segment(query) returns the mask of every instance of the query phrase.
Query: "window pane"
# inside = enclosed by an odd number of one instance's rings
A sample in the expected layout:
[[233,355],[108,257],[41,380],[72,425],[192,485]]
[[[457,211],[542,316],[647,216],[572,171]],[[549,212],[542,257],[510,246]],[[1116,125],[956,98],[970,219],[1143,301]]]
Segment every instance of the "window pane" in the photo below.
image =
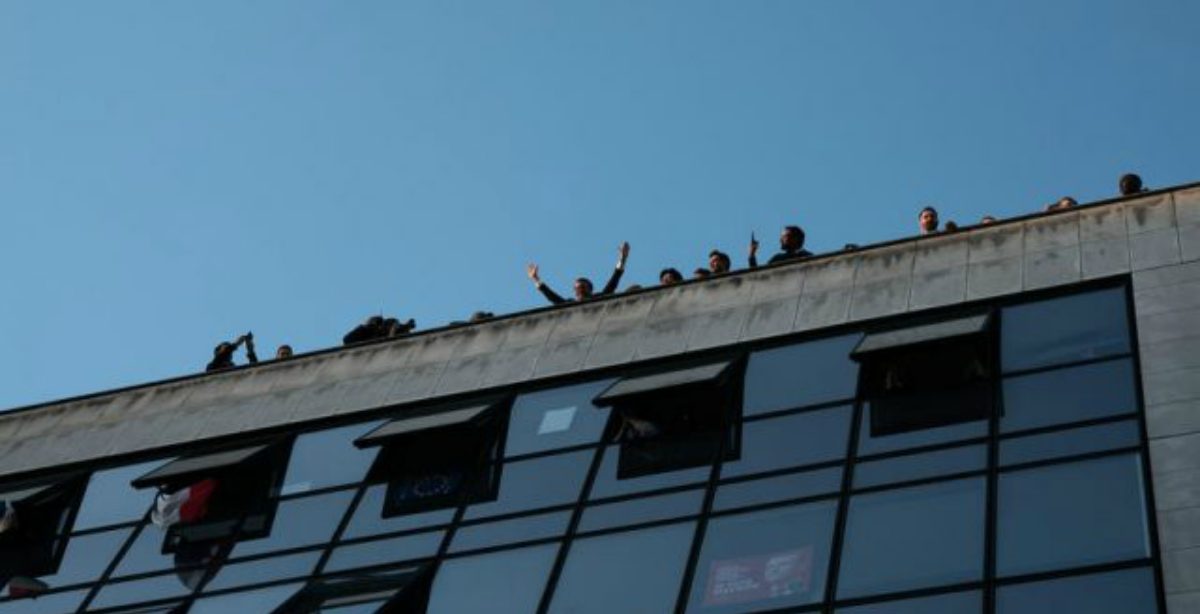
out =
[[69,614],[75,612],[89,591],[84,590],[43,595],[36,598],[29,598],[10,601],[0,602],[0,610],[6,614]]
[[68,540],[61,564],[56,574],[38,577],[52,588],[97,580],[103,571],[116,555],[119,549],[130,537],[133,529],[119,529],[117,530],[72,537]]
[[551,603],[550,612],[576,614],[624,612],[655,613],[672,611],[678,596],[682,576],[696,524],[690,522],[577,540],[572,545]]
[[161,465],[163,461],[158,460],[140,464],[97,472],[91,476],[74,525],[74,530],[78,531],[115,524],[140,520],[149,509],[150,504],[145,497],[145,493],[132,489],[131,481]]
[[544,591],[546,581],[558,550],[559,544],[553,544],[470,557],[446,560],[441,566],[435,578],[427,610],[428,614],[460,614],[474,612],[487,612],[491,614],[526,614],[535,611]]
[[506,463],[501,474],[497,501],[476,504],[467,507],[466,518],[471,519],[575,502],[579,499],[585,477],[596,452],[592,450],[577,452]]
[[200,560],[190,560],[182,554],[178,557],[170,553],[163,553],[162,549],[166,532],[151,524],[146,523],[124,556],[114,572],[114,577],[170,569],[176,566],[177,562],[184,566],[198,564]]
[[752,415],[851,398],[855,395],[858,371],[857,364],[848,357],[862,335],[854,334],[846,336],[814,341],[786,347],[756,352],[751,355],[745,378],[744,415]]
[[238,563],[229,564],[222,567],[205,589],[213,591],[252,584],[263,583],[290,578],[302,578],[312,573],[321,554],[319,550]]
[[1003,385],[1004,410],[1000,422],[1001,432],[1007,432],[1134,412],[1136,408],[1135,378],[1131,360],[1123,359],[1005,379]]
[[985,480],[973,478],[855,496],[851,499],[838,590],[839,599],[978,580],[981,576],[983,559]]
[[1136,445],[1139,441],[1140,429],[1135,419],[1121,422],[1004,440],[1000,444],[999,459],[1000,465],[1008,465]]
[[344,535],[345,538],[354,538],[391,532],[401,531],[448,523],[452,520],[455,512],[453,508],[421,513],[402,515],[383,519],[383,506],[387,488],[386,483],[368,487],[358,505]]
[[742,426],[741,459],[723,463],[721,475],[725,478],[839,459],[845,457],[852,411],[851,405],[825,410],[806,412],[771,419],[748,422]]
[[303,585],[298,583],[198,599],[188,611],[188,614],[228,614],[238,612],[250,613],[255,612],[270,612],[296,593]]
[[286,500],[279,503],[270,536],[264,538],[241,542],[236,545],[231,556],[239,557],[279,550],[317,544],[330,541],[337,526],[343,518],[354,494],[352,490]]
[[874,454],[986,436],[988,432],[988,424],[986,419],[940,427],[880,436],[870,436],[871,404],[865,403],[863,407],[863,413],[859,435],[858,452],[860,456]]
[[519,542],[560,536],[565,533],[572,512],[564,511],[500,521],[495,521],[480,525],[471,525],[460,528],[453,537],[450,552],[457,552]]
[[919,479],[941,475],[985,469],[987,461],[987,448],[983,445],[977,445],[896,457],[860,463],[854,470],[854,488],[865,488],[885,484]]
[[701,488],[696,490],[593,506],[585,510],[579,527],[579,531],[593,531],[611,527],[622,526],[699,514],[705,493]]
[[852,607],[840,608],[836,610],[837,614],[963,614],[978,613],[982,611],[982,595],[977,592],[965,592],[879,603]]
[[324,571],[328,572],[430,557],[436,553],[441,544],[445,531],[435,531],[373,541],[343,546],[334,549]]
[[595,407],[590,401],[611,384],[613,379],[521,395],[515,401],[510,420],[505,455],[511,456],[592,443],[599,443],[608,419],[609,409]]
[[1000,587],[997,592],[997,614],[1060,614],[1066,612],[1086,612],[1090,614],[1133,614],[1158,612],[1156,594],[1152,568],[1142,568],[1100,574],[1063,578],[1053,580]]
[[108,584],[103,587],[89,606],[91,610],[128,604],[183,596],[191,593],[198,582],[194,577],[177,576],[176,574],[165,574],[139,580]]
[[1013,575],[1149,556],[1148,535],[1140,461],[1136,455],[1130,454],[1001,474],[999,481],[997,533],[997,566],[1000,574]]
[[688,612],[731,613],[787,607],[818,602],[823,598],[837,503],[830,501],[715,518],[708,525],[691,592]]
[[590,500],[689,484],[702,484],[708,480],[712,468],[704,466],[617,480],[617,467],[620,451],[620,445],[612,445],[607,447],[590,496]]
[[1114,288],[1010,307],[1002,310],[1002,367],[1004,371],[1026,369],[1100,357],[1129,351],[1129,343],[1124,288]]
[[838,491],[841,487],[843,468],[838,467],[785,475],[743,482],[737,482],[719,486],[714,501],[714,510],[722,510],[788,499],[815,496]]
[[383,420],[305,434],[297,437],[294,443],[282,491],[286,494],[362,481],[378,450],[374,449],[361,450],[352,444],[354,440],[381,425]]

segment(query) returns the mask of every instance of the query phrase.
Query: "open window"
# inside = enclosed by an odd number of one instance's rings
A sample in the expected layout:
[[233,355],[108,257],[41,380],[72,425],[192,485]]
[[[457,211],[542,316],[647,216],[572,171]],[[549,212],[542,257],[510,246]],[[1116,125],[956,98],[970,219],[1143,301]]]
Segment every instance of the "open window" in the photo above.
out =
[[989,311],[970,315],[867,333],[850,355],[860,363],[860,392],[870,405],[870,435],[876,437],[985,419],[991,415],[994,405],[995,339],[993,316]]
[[740,373],[743,362],[726,360],[654,374],[624,378],[616,382],[594,399],[594,405],[612,408],[612,437],[620,444],[617,477],[623,479],[710,464],[720,455],[724,459],[738,458],[740,444],[739,430],[735,419],[740,409]]
[[4,580],[17,577],[30,578],[56,573],[66,548],[67,540],[87,482],[83,475],[63,480],[10,488],[0,488],[0,587]]
[[320,612],[347,612],[381,614],[421,614],[425,612],[430,589],[431,567],[424,565],[400,570],[314,580],[274,610],[271,614],[314,614]]
[[499,480],[499,463],[502,417],[511,401],[507,398],[463,406],[433,408],[418,415],[391,420],[354,441],[359,448],[379,447],[380,451],[368,474],[368,481],[388,484],[382,516],[386,518],[411,513],[494,499]]
[[290,439],[262,444],[182,457],[168,463],[133,481],[133,487],[158,489],[150,520],[167,531],[163,553],[179,553],[198,549],[207,551],[214,542],[241,541],[268,536],[275,513],[276,502],[274,496],[280,490],[291,445]]

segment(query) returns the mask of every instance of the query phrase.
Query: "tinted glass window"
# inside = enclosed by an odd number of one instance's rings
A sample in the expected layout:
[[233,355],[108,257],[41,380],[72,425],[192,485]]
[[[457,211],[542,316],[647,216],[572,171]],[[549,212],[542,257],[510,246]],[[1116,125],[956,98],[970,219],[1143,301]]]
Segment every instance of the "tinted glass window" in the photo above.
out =
[[457,552],[484,548],[506,544],[561,536],[565,532],[572,513],[564,511],[490,522],[484,524],[465,526],[458,529],[451,544],[451,552]]
[[714,510],[722,510],[788,499],[809,497],[834,492],[840,489],[843,471],[842,467],[832,468],[778,476],[756,480],[732,483],[719,486],[714,501]]
[[240,542],[235,547],[231,555],[237,557],[328,542],[337,526],[343,518],[354,495],[352,490],[286,500],[279,503],[270,535],[264,538]]
[[644,476],[617,480],[617,469],[620,447],[615,445],[606,447],[603,460],[595,481],[590,498],[595,499],[688,484],[699,484],[707,481],[710,474],[710,467],[705,466],[653,474]]
[[445,531],[434,531],[418,534],[341,546],[333,550],[330,558],[325,567],[325,571],[337,571],[360,567],[418,559],[433,556],[441,545]]
[[742,428],[741,459],[725,462],[722,468],[722,477],[731,477],[839,459],[845,456],[852,411],[852,407],[844,406],[826,410],[813,411],[745,423]]
[[273,587],[198,599],[188,611],[188,614],[227,614],[237,612],[270,612],[289,598],[301,588],[302,584],[289,584]]
[[114,571],[114,576],[121,576],[168,569],[175,566],[175,555],[168,553],[163,553],[162,549],[166,532],[151,524],[146,523]]
[[470,519],[574,502],[579,499],[585,477],[595,454],[594,450],[581,451],[507,463],[503,468],[497,500],[468,506],[466,516]]
[[355,425],[305,434],[297,437],[294,443],[282,490],[283,494],[287,494],[361,481],[377,453],[377,449],[360,449],[353,445],[354,440],[379,426],[383,420]]
[[1003,386],[1004,411],[1000,423],[1002,431],[1007,432],[1128,413],[1136,410],[1135,378],[1131,359],[1123,359],[1005,379]]
[[608,419],[609,409],[593,406],[592,399],[611,384],[612,379],[586,384],[525,394],[517,397],[512,411],[505,451],[507,456],[511,456],[599,442]]
[[1002,367],[1006,371],[1034,368],[1068,362],[1101,357],[1129,351],[1129,345],[1124,288],[1116,288],[1008,307],[1002,311]]
[[982,595],[977,592],[966,592],[941,595],[897,601],[893,601],[836,609],[837,614],[965,614],[978,613],[982,611]]
[[1149,556],[1149,549],[1140,461],[1136,455],[1131,454],[1001,474],[999,481],[997,533],[997,566],[999,574],[1012,575]]
[[612,527],[634,524],[656,520],[662,520],[699,514],[704,494],[702,488],[684,492],[592,506],[585,511],[579,527],[579,531],[592,531]]
[[614,609],[625,612],[671,612],[679,593],[683,570],[695,529],[695,524],[691,522],[577,540],[572,544],[551,604],[550,611],[574,614],[611,614]]
[[857,364],[848,357],[861,336],[855,334],[846,336],[809,342],[791,346],[756,352],[751,355],[745,378],[744,415],[751,415],[852,398],[857,384]]
[[90,609],[97,609],[122,605],[144,601],[150,601],[183,596],[191,593],[197,581],[174,574],[164,574],[143,579],[104,585],[90,605]]
[[874,436],[870,435],[871,403],[864,403],[862,420],[859,437],[858,452],[860,456],[901,450],[911,448],[987,436],[988,424],[986,420],[982,420],[914,431]]
[[976,580],[981,577],[983,557],[985,479],[973,478],[855,496],[850,504],[838,591],[839,599]]
[[444,524],[451,521],[455,513],[455,509],[444,509],[428,512],[403,515],[383,519],[383,505],[387,488],[386,483],[368,487],[356,508],[350,523],[347,527],[344,537],[353,538]]
[[449,560],[442,564],[435,578],[427,610],[428,614],[459,614],[473,612],[487,612],[491,614],[524,614],[535,611],[544,591],[545,585],[559,546],[554,544]]
[[1063,578],[1047,581],[999,587],[997,594],[997,613],[1002,614],[1060,614],[1064,612],[1086,612],[1090,614],[1133,614],[1158,612],[1153,573],[1150,567],[1099,574]]
[[206,587],[206,590],[218,590],[291,578],[302,578],[312,573],[320,556],[320,550],[255,560],[247,562],[228,564],[221,567],[215,576]]
[[1140,430],[1138,424],[1135,420],[1120,422],[1058,432],[1007,439],[1001,442],[999,461],[1001,465],[1017,464],[1032,461],[1136,445],[1138,443]]
[[861,463],[854,469],[854,488],[865,488],[885,484],[919,479],[941,475],[986,469],[987,449],[985,445],[976,445],[903,456]]
[[127,540],[132,533],[132,529],[119,529],[117,530],[72,537],[68,540],[64,555],[56,573],[52,575],[40,576],[39,579],[54,588],[79,583],[95,581],[115,556],[118,550]]
[[12,601],[0,602],[0,610],[7,614],[67,614],[75,612],[88,592],[88,590],[66,592],[41,595],[35,599],[29,598]]
[[158,460],[140,464],[97,472],[91,476],[74,525],[76,531],[140,520],[150,507],[144,493],[140,493],[131,486],[131,481],[162,465],[163,461]]
[[689,601],[689,612],[733,613],[814,603],[822,600],[837,503],[831,501],[745,514],[715,518],[708,525]]

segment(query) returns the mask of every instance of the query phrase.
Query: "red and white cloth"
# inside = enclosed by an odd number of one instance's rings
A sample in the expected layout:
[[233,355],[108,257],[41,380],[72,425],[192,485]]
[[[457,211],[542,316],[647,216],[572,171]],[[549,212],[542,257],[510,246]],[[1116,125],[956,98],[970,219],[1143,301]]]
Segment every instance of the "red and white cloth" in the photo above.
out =
[[176,524],[187,524],[201,520],[208,514],[208,507],[217,488],[219,482],[211,477],[172,492],[161,492],[156,496],[154,509],[151,513],[151,521],[157,526],[166,529]]

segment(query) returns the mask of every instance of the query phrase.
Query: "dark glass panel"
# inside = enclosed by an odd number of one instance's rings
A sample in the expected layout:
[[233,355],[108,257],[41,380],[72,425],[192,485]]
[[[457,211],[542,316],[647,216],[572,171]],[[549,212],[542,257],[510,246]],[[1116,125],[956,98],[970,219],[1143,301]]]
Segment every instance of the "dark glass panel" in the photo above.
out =
[[1140,437],[1140,430],[1136,419],[1121,422],[1004,440],[1000,443],[999,454],[1000,465],[1008,465],[1137,445]]
[[852,398],[856,390],[858,365],[848,357],[862,336],[858,334],[807,342],[791,346],[755,352],[751,354],[745,378],[745,392],[743,414],[747,416]]
[[449,523],[453,518],[455,512],[453,508],[397,516],[383,519],[383,505],[388,487],[385,483],[368,487],[357,506],[344,534],[344,538],[354,538],[419,528]]
[[825,588],[830,546],[837,507],[834,500],[711,519],[708,525],[691,590],[688,612],[733,614],[747,611],[804,605],[821,601]]
[[838,491],[841,487],[843,467],[831,468],[734,483],[719,486],[714,501],[714,510],[725,510],[737,507],[761,504],[781,500],[814,496]]
[[490,614],[525,614],[536,611],[559,545],[551,544],[475,556],[447,560],[440,567],[434,581],[428,607],[427,614],[460,614],[474,612],[486,612]]
[[1113,288],[1009,307],[1002,311],[1001,331],[1002,335],[1002,366],[1004,371],[1028,369],[1105,356],[1130,351],[1124,288]]
[[573,386],[525,394],[517,397],[512,410],[505,453],[510,456],[550,450],[582,444],[599,443],[608,419],[609,410],[592,405],[592,399],[610,385],[613,380],[605,380]]
[[440,530],[423,533],[341,546],[334,549],[324,571],[326,572],[419,559],[433,556],[440,546],[446,531]]
[[741,459],[724,462],[721,473],[722,478],[739,476],[839,459],[845,456],[852,412],[851,405],[831,409],[813,411],[745,423],[742,428]]
[[592,506],[585,510],[579,526],[579,531],[594,531],[612,527],[622,526],[699,514],[704,496],[703,488],[684,492]]
[[501,473],[499,493],[496,501],[475,504],[468,507],[465,518],[471,519],[575,502],[579,499],[585,477],[596,452],[592,449],[579,452],[575,452],[506,463]]
[[1135,377],[1131,359],[1122,359],[1005,379],[1003,385],[1004,410],[1000,422],[1001,432],[1008,432],[1129,413],[1136,411]]
[[999,480],[997,535],[997,570],[1001,575],[1014,575],[1149,556],[1148,532],[1140,460],[1135,454],[1130,454],[1001,474]]
[[682,575],[695,529],[695,522],[684,523],[581,539],[572,544],[549,609],[553,613],[588,614],[610,614],[614,612],[632,612],[659,613],[672,611],[679,592]]
[[987,460],[987,447],[983,445],[976,445],[896,457],[859,463],[854,470],[854,488],[859,489],[891,483],[900,482],[956,473],[986,469]]
[[198,583],[195,576],[189,578],[173,574],[164,574],[138,580],[108,584],[103,587],[89,606],[90,609],[99,609],[141,602],[180,597],[190,594]]
[[354,495],[354,491],[341,491],[326,494],[286,500],[279,503],[271,531],[268,537],[238,543],[230,556],[239,557],[279,550],[318,544],[330,541],[337,526],[344,516],[348,506]]
[[205,589],[215,591],[234,587],[293,578],[301,578],[312,574],[320,555],[320,550],[254,560],[248,562],[228,564],[221,567]]
[[38,578],[53,588],[74,584],[95,581],[116,555],[119,549],[127,541],[133,529],[117,529],[117,530],[72,537],[68,540],[65,552],[56,574],[41,576]]
[[960,592],[919,598],[885,602],[851,607],[837,608],[837,614],[977,614],[982,611],[982,595],[978,592]]
[[617,479],[617,468],[620,449],[619,444],[606,447],[604,457],[591,492],[590,499],[594,500],[602,498],[647,491],[674,486],[704,483],[708,479],[711,469],[707,466],[697,467],[624,479]]
[[1060,614],[1066,612],[1085,612],[1089,614],[1133,614],[1158,612],[1152,568],[1141,568],[1106,573],[1062,578],[1046,581],[1003,586],[997,589],[997,614]]
[[61,593],[55,593],[43,595],[36,598],[29,598],[10,601],[0,602],[0,612],[7,614],[69,614],[75,612],[87,594],[89,590],[78,590]]
[[[146,523],[114,571],[113,576],[116,577],[169,569],[176,567],[176,556],[171,553],[163,553],[164,538],[167,532],[152,524]],[[181,556],[180,562],[184,561]]]
[[74,530],[79,531],[104,526],[140,520],[149,509],[150,505],[144,492],[136,491],[131,485],[132,480],[162,465],[162,459],[149,462],[97,472],[91,476],[74,525]]
[[946,426],[880,436],[872,436],[870,428],[871,412],[871,403],[864,403],[863,408],[862,425],[859,433],[858,454],[861,456],[901,450],[911,448],[987,436],[988,424],[986,420],[979,420]]
[[985,480],[972,478],[854,496],[850,504],[838,591],[840,599],[977,580],[981,578],[983,561]]
[[565,511],[491,522],[479,525],[470,525],[459,528],[452,539],[450,552],[458,552],[538,539],[561,536],[565,532],[571,516],[571,512]]
[[377,428],[383,421],[371,422],[304,434],[296,438],[282,488],[283,494],[288,494],[361,481],[377,453],[376,449],[359,449],[352,443],[355,439]]
[[280,605],[300,589],[303,584],[297,583],[233,593],[198,599],[189,610],[187,614],[199,614],[268,613]]

